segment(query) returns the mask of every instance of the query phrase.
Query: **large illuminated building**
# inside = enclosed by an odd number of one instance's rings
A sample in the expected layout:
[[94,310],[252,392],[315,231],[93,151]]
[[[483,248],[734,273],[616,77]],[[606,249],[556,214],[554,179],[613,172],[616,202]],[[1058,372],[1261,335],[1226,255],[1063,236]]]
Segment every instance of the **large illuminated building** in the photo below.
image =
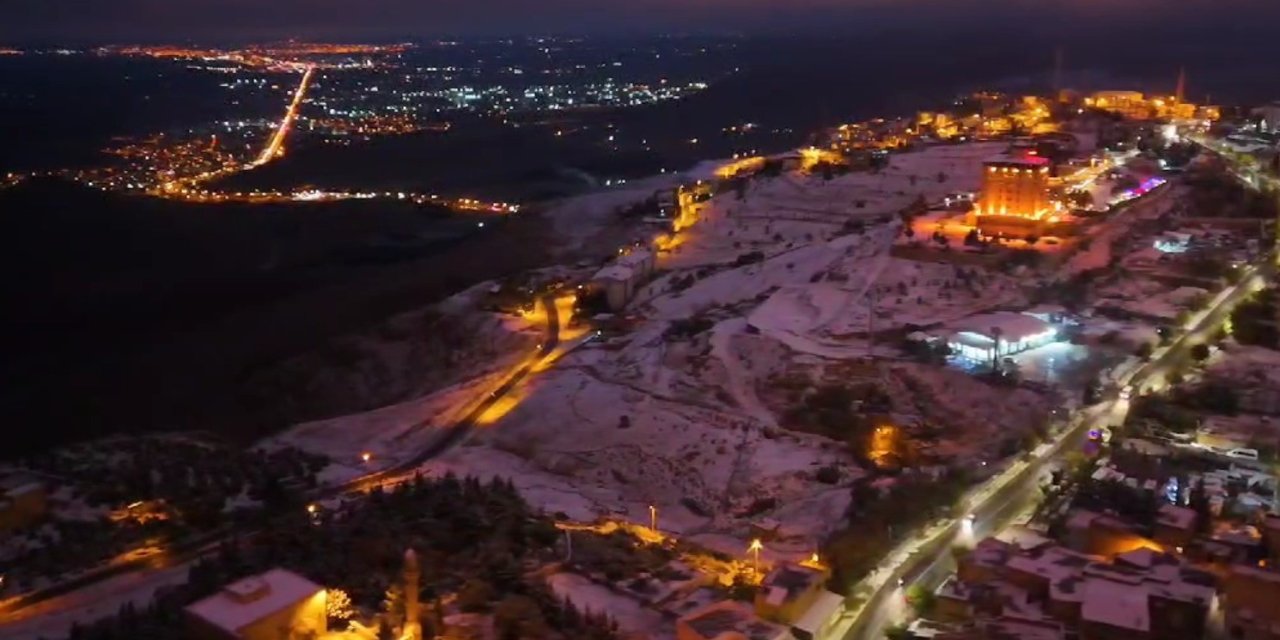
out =
[[1214,121],[1220,119],[1220,110],[1217,106],[1196,104],[1185,101],[1185,74],[1180,74],[1175,94],[1149,96],[1137,91],[1105,91],[1097,92],[1084,99],[1084,106],[1120,115],[1127,119],[1140,121],[1153,119],[1160,120],[1187,121],[1191,120]]
[[981,191],[975,210],[976,216],[1009,216],[1034,219],[1044,218],[1052,208],[1048,199],[1049,161],[1038,156],[1026,155],[1005,157],[990,160],[984,163]]
[[967,222],[988,235],[1018,236],[1039,235],[1056,212],[1049,198],[1050,167],[1047,159],[1030,154],[995,158],[984,163],[981,191]]

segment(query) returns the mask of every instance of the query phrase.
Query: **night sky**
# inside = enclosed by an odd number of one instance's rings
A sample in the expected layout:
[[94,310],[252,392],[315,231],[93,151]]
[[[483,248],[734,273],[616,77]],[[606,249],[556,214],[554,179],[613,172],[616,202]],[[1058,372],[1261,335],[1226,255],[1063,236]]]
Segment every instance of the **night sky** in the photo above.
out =
[[861,30],[926,29],[960,33],[972,27],[1056,30],[1132,27],[1137,35],[1152,28],[1191,29],[1200,34],[1280,20],[1280,1],[1274,0],[0,0],[0,39],[8,43],[135,40],[158,41],[286,38],[386,38],[445,35],[592,34],[634,34],[658,32],[713,33],[855,33]]

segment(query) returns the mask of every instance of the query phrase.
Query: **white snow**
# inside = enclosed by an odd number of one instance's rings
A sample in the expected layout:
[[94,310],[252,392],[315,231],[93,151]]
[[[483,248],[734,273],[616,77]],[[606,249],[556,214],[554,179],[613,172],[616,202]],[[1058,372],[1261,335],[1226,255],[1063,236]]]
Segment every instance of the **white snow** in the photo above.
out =
[[[667,638],[672,637],[673,626],[665,620],[661,614],[651,609],[646,608],[632,598],[595,583],[584,577],[571,573],[560,573],[549,576],[548,582],[553,591],[560,597],[566,597],[580,610],[607,614],[617,622],[621,631],[640,634],[647,638]],[[663,629],[667,633],[657,633]]]

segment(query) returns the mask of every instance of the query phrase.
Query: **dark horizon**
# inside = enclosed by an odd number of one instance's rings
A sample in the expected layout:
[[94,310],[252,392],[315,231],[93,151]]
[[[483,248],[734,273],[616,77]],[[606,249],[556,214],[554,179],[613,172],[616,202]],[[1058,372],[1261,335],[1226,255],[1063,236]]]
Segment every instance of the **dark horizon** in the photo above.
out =
[[247,0],[194,0],[178,3],[149,0],[116,0],[110,4],[77,0],[12,0],[0,29],[0,43],[14,45],[131,42],[236,42],[290,39],[339,40],[366,39],[389,41],[408,39],[547,36],[652,36],[656,34],[852,37],[886,31],[971,37],[980,31],[1020,36],[1039,34],[1056,37],[1087,36],[1092,32],[1113,32],[1117,36],[1140,34],[1140,40],[1181,35],[1207,39],[1205,44],[1261,35],[1280,18],[1280,3],[1258,0],[1209,1],[1190,0],[1174,4],[1161,0],[1090,0],[1052,5],[1026,0],[854,0],[700,0],[633,0],[625,4],[607,4],[582,0],[546,0],[533,9],[523,0],[382,0],[374,7],[342,0],[281,0],[268,4]]

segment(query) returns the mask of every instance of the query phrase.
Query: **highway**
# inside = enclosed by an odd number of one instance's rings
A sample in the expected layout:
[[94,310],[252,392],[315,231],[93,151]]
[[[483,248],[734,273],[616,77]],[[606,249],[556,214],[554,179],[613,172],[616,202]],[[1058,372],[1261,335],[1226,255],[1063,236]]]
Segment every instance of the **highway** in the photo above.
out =
[[290,130],[299,113],[300,107],[315,69],[315,65],[308,65],[303,73],[302,78],[287,109],[285,114],[266,145],[258,157],[252,162],[246,165],[245,169],[252,169],[263,165],[283,155],[283,146]]

